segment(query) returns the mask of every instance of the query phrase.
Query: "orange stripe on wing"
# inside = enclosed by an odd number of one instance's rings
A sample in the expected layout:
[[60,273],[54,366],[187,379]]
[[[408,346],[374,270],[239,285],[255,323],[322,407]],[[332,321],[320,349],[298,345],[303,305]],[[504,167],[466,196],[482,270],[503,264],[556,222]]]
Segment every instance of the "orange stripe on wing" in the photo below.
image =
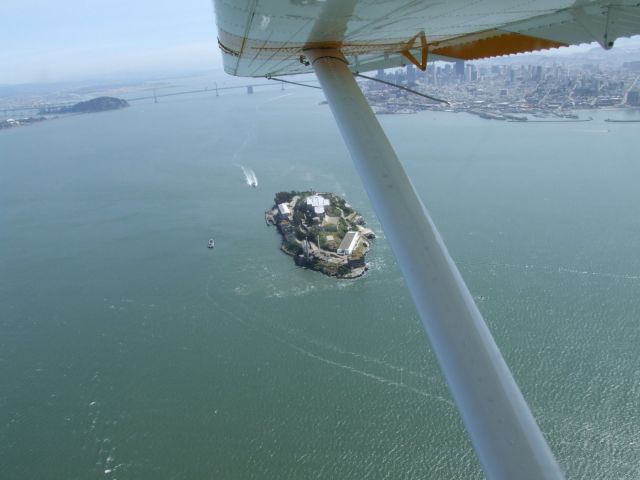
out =
[[472,60],[490,57],[561,47],[568,45],[560,42],[509,32],[496,32],[497,34],[488,38],[477,39],[469,42],[464,42],[464,37],[453,40],[462,42],[460,44],[434,48],[431,52],[439,55],[466,60]]

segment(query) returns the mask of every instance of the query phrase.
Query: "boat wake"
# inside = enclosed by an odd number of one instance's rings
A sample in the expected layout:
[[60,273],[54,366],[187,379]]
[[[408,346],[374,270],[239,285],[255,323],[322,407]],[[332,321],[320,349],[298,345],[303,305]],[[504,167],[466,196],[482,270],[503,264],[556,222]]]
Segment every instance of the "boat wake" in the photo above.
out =
[[245,180],[246,184],[252,187],[256,187],[258,186],[258,182],[257,177],[254,171],[250,168],[243,166],[244,165],[239,165],[239,166],[242,170],[245,177]]
[[[267,328],[222,307],[217,300],[212,297],[209,290],[210,276],[205,288],[205,295],[213,303],[215,310],[223,314],[228,320],[241,324],[248,329],[265,336],[302,355],[331,367],[344,370],[354,375],[360,376],[392,388],[400,388],[427,399],[439,402],[453,409],[454,403],[447,398],[414,385],[409,380],[430,381],[422,375],[405,368],[388,363],[382,359],[378,359],[357,353],[343,350],[331,345],[309,339],[303,335],[292,338],[292,332],[280,331],[281,335],[277,333],[278,328]],[[352,356],[356,360],[361,360],[364,365],[359,367],[338,357]],[[390,376],[382,372],[376,372],[380,369],[389,369],[396,372]],[[406,373],[416,378],[412,379],[404,377],[401,373]],[[300,342],[311,344],[306,349]],[[240,304],[235,307],[241,309]],[[396,377],[400,374],[400,379]]]
[[462,265],[475,267],[479,266],[483,266],[494,269],[499,268],[509,269],[535,270],[542,272],[576,275],[585,276],[599,277],[620,280],[631,280],[635,281],[640,280],[640,274],[636,273],[625,273],[607,272],[593,271],[553,265],[516,264],[506,263],[471,263],[458,261],[458,264]]

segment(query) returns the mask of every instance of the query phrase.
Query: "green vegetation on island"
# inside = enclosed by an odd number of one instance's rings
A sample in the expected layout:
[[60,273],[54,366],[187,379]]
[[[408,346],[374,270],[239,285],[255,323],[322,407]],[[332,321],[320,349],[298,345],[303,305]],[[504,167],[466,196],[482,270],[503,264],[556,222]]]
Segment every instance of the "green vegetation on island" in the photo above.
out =
[[332,193],[319,193],[308,191],[302,192],[292,191],[276,193],[273,207],[266,212],[266,223],[276,225],[283,238],[282,251],[294,257],[295,264],[339,278],[355,278],[363,275],[367,269],[365,258],[370,246],[370,240],[376,237],[371,230],[364,228],[365,219],[340,197]]
[[56,114],[79,113],[89,113],[105,111],[124,108],[129,106],[129,103],[125,100],[113,97],[102,96],[90,100],[77,103],[75,105],[58,107],[48,107],[41,110],[39,114]]
[[[38,115],[77,114],[99,112],[124,108],[129,106],[129,103],[125,100],[113,97],[108,97],[102,96],[87,101],[76,103],[75,105],[50,107],[41,108]],[[47,120],[47,117],[41,116],[37,117],[31,117],[9,118],[5,120],[0,120],[0,129],[6,129],[20,126],[24,126],[40,122]]]

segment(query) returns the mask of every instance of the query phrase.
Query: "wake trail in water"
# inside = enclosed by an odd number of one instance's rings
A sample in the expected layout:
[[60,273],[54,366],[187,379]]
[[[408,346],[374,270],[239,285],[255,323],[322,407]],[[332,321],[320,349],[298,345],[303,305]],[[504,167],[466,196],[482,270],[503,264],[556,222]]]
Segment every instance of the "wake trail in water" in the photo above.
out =
[[245,177],[245,181],[247,185],[257,187],[258,183],[258,180],[256,175],[254,171],[250,168],[246,167],[242,165],[238,165],[242,170],[243,173]]
[[390,362],[360,353],[341,349],[335,346],[320,342],[314,339],[307,339],[308,342],[313,344],[326,350],[329,350],[344,355],[348,355],[358,359],[364,362],[370,363],[384,367],[399,373],[403,375],[408,374],[424,380],[431,380],[425,375],[410,369],[396,365]]
[[258,183],[255,173],[252,169],[245,166],[239,163],[239,160],[243,157],[242,153],[247,147],[251,142],[255,134],[255,129],[252,127],[247,133],[244,138],[242,143],[238,149],[234,152],[232,162],[235,165],[241,168],[245,178],[246,185],[257,187]]
[[603,272],[584,270],[559,266],[549,265],[516,264],[506,263],[480,263],[458,262],[460,265],[475,266],[485,266],[491,268],[499,268],[525,270],[537,270],[547,272],[586,276],[590,276],[608,278],[622,280],[640,280],[640,274],[624,273]]
[[602,277],[617,279],[630,280],[640,280],[640,275],[629,274],[615,273],[600,272],[586,271],[582,271],[574,269],[560,267],[557,272],[564,273],[574,274],[581,275],[588,275]]
[[[442,396],[424,391],[400,381],[395,381],[379,375],[360,369],[348,364],[336,361],[305,349],[300,346],[290,342],[281,337],[254,324],[248,322],[236,314],[221,307],[217,301],[210,295],[209,288],[210,278],[206,285],[206,295],[212,302],[216,309],[248,328],[257,331],[270,338],[303,355],[328,365],[345,370],[353,374],[361,376],[390,387],[401,388],[425,398],[438,401],[452,407],[454,406],[453,402]],[[377,361],[383,365],[387,362]],[[402,370],[399,366],[394,368]]]
[[453,407],[453,403],[443,397],[420,390],[404,383],[388,379],[372,373],[361,370],[349,365],[334,361],[311,352],[278,338],[274,338],[277,340],[295,350],[309,357],[330,365],[349,371],[349,372],[363,376],[388,386],[399,387],[426,398],[433,399],[447,404]]

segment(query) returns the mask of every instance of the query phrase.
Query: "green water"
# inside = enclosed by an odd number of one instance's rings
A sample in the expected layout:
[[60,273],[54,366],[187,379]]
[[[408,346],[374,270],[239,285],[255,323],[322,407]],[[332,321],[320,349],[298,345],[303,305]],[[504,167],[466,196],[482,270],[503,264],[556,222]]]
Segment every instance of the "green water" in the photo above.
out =
[[[382,232],[372,212],[329,111],[316,91],[296,89],[217,97],[176,98],[114,112],[71,117],[0,133],[0,477],[10,479],[214,479],[386,478],[475,479],[483,476]],[[606,112],[587,123],[497,123],[462,114],[430,113],[380,118],[432,214],[568,478],[637,478],[640,461],[640,326],[640,160],[637,154],[638,124],[611,124],[601,120],[623,114]],[[378,234],[367,275],[355,281],[339,281],[297,268],[278,249],[279,237],[262,219],[276,191],[311,188],[343,194]],[[259,188],[246,186],[240,165],[256,170]],[[217,241],[213,252],[205,247],[210,236]]]

